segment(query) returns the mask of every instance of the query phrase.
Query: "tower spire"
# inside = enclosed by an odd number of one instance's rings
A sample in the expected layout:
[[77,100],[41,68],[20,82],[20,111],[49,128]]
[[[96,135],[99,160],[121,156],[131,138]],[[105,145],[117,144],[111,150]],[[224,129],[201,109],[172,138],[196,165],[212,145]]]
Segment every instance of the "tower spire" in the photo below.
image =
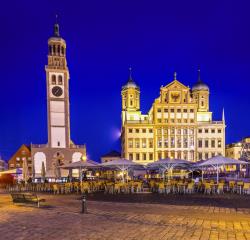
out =
[[198,73],[198,81],[199,83],[203,81],[201,81],[200,72],[200,66],[198,66],[198,71],[197,69]]
[[56,20],[54,26],[54,36],[56,37],[60,37],[59,28],[58,20],[58,16],[56,13]]
[[127,81],[132,82],[133,82],[132,75],[132,67],[129,67],[129,80]]
[[177,72],[175,70],[174,75],[174,80],[177,80]]
[[222,120],[224,124],[225,122],[225,117],[224,108],[223,106],[222,115]]

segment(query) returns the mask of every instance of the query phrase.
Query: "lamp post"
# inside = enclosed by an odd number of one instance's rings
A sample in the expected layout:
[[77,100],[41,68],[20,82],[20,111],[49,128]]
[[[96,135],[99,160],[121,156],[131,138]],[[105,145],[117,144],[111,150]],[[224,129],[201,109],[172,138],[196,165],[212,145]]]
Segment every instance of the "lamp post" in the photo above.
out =
[[87,212],[87,206],[86,199],[86,195],[87,194],[83,193],[82,198],[82,211],[81,212],[82,214],[86,214]]

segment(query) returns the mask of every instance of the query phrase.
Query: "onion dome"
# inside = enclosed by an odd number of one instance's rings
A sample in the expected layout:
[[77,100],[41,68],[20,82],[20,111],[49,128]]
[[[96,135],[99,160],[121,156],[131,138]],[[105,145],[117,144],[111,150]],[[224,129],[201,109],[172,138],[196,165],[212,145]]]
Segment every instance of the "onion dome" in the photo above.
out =
[[198,80],[196,84],[192,87],[192,91],[197,91],[202,90],[209,91],[209,89],[208,85],[203,82],[200,77],[200,69],[198,69]]
[[132,77],[132,68],[129,68],[129,78],[127,82],[122,88],[123,89],[130,88],[134,88],[139,89],[139,85],[138,87],[137,85],[134,81]]

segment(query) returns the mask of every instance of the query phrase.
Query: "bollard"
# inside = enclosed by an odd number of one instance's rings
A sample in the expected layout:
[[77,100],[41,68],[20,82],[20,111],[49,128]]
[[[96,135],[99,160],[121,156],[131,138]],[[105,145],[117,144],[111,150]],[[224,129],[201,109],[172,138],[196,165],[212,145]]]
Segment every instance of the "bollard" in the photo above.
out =
[[83,192],[82,199],[82,211],[83,215],[85,213],[87,213],[87,205],[86,200],[86,196]]

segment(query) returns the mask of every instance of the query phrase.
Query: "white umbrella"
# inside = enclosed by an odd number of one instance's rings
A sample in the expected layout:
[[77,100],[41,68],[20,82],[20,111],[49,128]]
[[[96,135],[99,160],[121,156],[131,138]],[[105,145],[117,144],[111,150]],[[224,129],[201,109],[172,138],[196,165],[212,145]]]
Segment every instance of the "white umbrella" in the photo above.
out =
[[150,163],[146,166],[150,169],[154,169],[156,168],[162,170],[163,174],[166,171],[171,171],[171,173],[173,169],[179,166],[188,167],[191,163],[185,160],[179,159],[175,159],[167,158],[165,159],[161,159],[152,163]]
[[89,168],[93,168],[98,166],[98,163],[92,160],[83,161],[81,160],[76,162],[75,162],[61,166],[61,168],[68,169],[80,169],[80,168],[82,169],[87,168],[85,169]]
[[84,161],[80,160],[80,161],[75,162],[65,165],[61,166],[61,168],[70,170],[75,169],[79,169],[79,178],[81,182],[82,180],[82,169],[93,169],[98,167],[99,165],[98,163],[92,160],[88,160]]
[[105,168],[113,168],[118,169],[122,171],[122,177],[124,183],[124,172],[127,171],[129,170],[127,169],[143,169],[144,167],[143,165],[139,164],[123,158],[120,159],[109,161],[101,164],[99,165]]
[[201,167],[207,167],[211,166],[215,168],[217,172],[217,184],[219,180],[219,167],[225,165],[241,165],[248,164],[248,163],[243,161],[237,160],[231,158],[227,158],[220,155],[213,157],[208,159],[208,160],[203,161],[200,163],[196,164],[196,166]]

